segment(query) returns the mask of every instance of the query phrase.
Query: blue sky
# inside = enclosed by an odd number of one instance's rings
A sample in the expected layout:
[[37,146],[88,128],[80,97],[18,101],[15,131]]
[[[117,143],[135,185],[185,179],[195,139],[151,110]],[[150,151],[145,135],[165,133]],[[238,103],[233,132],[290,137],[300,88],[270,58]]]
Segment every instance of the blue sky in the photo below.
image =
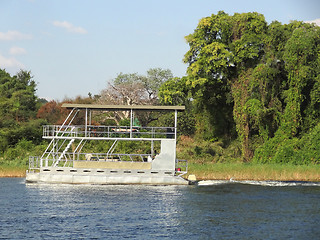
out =
[[0,0],[0,68],[5,69],[11,74],[15,74],[21,69],[30,71],[38,85],[37,96],[49,99],[62,100],[66,97],[88,96],[88,92],[99,94],[102,89],[106,88],[107,82],[116,77],[120,72],[145,74],[148,69],[158,67],[171,70],[175,76],[181,77],[185,75],[187,65],[182,62],[183,57],[189,48],[183,37],[192,33],[201,18],[215,14],[221,10],[229,14],[255,11],[263,14],[269,23],[275,20],[288,24],[292,20],[308,21],[320,19],[320,0],[276,0],[262,1],[252,0],[248,1],[184,0],[86,0]]

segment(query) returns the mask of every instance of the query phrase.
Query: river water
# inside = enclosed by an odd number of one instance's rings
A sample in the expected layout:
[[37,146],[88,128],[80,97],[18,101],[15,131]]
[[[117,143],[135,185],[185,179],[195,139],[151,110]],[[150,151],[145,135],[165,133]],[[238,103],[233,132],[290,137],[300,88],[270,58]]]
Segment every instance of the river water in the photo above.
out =
[[25,184],[24,178],[0,178],[0,239],[320,239],[320,184],[300,183],[254,182],[227,182],[221,181],[203,182],[201,186],[108,186],[86,185],[32,184]]

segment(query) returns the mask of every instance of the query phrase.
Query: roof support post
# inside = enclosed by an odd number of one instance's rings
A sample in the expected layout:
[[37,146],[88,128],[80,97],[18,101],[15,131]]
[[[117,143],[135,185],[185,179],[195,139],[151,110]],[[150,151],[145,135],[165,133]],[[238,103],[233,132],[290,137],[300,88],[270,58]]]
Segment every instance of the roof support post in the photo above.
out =
[[88,116],[88,108],[86,108],[85,111],[85,137],[87,137],[87,130]]
[[174,136],[176,141],[177,137],[177,110],[175,110],[175,124],[174,129],[175,127],[174,131],[175,130],[174,132],[175,136]]
[[152,139],[151,144],[151,156],[153,159],[154,155],[154,142]]
[[132,138],[132,132],[133,118],[133,111],[131,108],[130,113],[130,138]]

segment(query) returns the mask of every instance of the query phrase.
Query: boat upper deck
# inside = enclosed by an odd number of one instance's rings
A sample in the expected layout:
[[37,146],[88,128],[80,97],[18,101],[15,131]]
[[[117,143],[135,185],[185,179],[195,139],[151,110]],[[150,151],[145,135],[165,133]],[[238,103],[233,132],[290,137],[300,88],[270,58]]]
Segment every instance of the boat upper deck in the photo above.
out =
[[[62,125],[49,125],[43,126],[43,138],[48,139],[76,139],[99,140],[117,139],[122,140],[151,140],[172,139],[176,139],[177,133],[177,111],[185,111],[185,106],[161,106],[139,105],[106,105],[84,104],[75,104],[65,103],[61,106],[71,110],[69,115]],[[174,127],[142,127],[133,125],[134,119],[133,111],[171,111],[175,112]],[[130,126],[113,126],[91,125],[91,111],[130,111]],[[77,125],[71,124],[80,110],[85,111],[85,125]]]
[[152,140],[171,139],[175,138],[175,127],[140,127],[132,126],[134,127],[126,126],[105,126],[81,125],[73,126],[51,125],[44,125],[43,128],[43,138],[48,139],[58,138],[65,139],[71,139],[104,140],[112,139],[129,140]]

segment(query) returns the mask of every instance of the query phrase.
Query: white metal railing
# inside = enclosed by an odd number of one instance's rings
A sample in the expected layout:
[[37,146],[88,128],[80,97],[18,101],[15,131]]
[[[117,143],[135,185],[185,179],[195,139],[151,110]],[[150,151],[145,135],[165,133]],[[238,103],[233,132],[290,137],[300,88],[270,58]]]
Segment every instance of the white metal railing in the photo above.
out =
[[140,127],[120,126],[94,126],[90,125],[86,128],[84,125],[76,126],[47,125],[46,125],[43,128],[43,137],[81,137],[104,138],[148,138],[152,139],[157,138],[175,138],[175,127]]
[[188,164],[187,160],[176,159],[175,169],[176,173],[176,175],[180,176],[185,175],[188,171]]
[[[61,159],[59,166],[54,164],[57,162],[53,159],[41,159],[40,157],[30,156],[29,159],[29,170],[35,170],[45,166],[51,167],[49,166],[61,167],[71,167],[73,161],[101,161],[108,162],[112,161],[121,162],[148,162],[152,161],[151,154],[115,154],[93,153],[82,153],[78,154],[78,159],[72,159],[72,153],[66,153],[65,156],[69,156],[64,159]],[[187,160],[176,159],[175,170],[176,175],[181,176],[185,175],[188,171],[188,164]]]
[[40,158],[37,156],[29,156],[29,169],[33,170],[37,169],[41,169],[39,168],[42,167]]
[[77,158],[79,159],[78,161],[113,161],[136,162],[144,162],[151,161],[151,154],[128,154],[114,153],[110,154],[102,153],[80,153],[81,157]]
[[125,154],[115,153],[111,154],[101,153],[78,153],[66,152],[64,153],[58,153],[55,155],[60,155],[59,159],[50,158],[44,158],[32,156],[29,157],[29,169],[36,170],[34,169],[39,169],[42,167],[58,167],[58,166],[62,167],[71,166],[73,161],[94,161],[115,162],[113,161],[120,162],[152,162],[151,154]]
[[67,135],[72,137],[76,137],[77,135],[78,128],[75,126],[71,126],[53,125],[44,125],[43,128],[43,136],[65,136]]

